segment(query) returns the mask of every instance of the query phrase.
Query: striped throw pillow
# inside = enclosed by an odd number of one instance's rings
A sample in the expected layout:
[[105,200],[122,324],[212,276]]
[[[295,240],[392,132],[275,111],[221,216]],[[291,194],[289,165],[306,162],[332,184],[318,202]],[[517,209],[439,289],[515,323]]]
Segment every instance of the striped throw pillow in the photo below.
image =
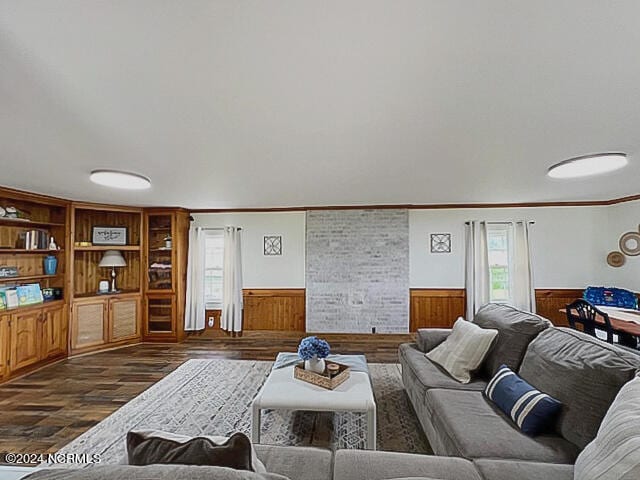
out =
[[511,419],[523,433],[533,436],[551,429],[552,423],[562,407],[562,403],[550,396],[541,392],[523,380],[505,365],[501,365],[494,376],[485,389],[485,395],[490,400]]
[[640,376],[637,376],[622,387],[605,416],[594,440],[586,446],[577,458],[574,470],[574,480],[635,480],[640,478]]
[[454,378],[462,383],[469,383],[471,379],[471,373],[478,369],[491,347],[498,333],[496,329],[484,329],[459,317],[455,323],[451,333],[446,340],[425,355],[429,359],[443,368]]

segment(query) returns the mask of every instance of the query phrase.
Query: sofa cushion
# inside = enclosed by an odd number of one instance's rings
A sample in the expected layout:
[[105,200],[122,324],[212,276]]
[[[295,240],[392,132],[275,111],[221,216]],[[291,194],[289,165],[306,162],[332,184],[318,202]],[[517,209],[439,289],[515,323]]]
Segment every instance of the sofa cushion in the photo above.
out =
[[585,447],[595,436],[603,418],[621,387],[633,377],[640,366],[640,357],[578,331],[562,328],[552,328],[544,331],[530,344],[518,374],[528,382],[562,402],[563,407],[556,422],[556,431],[581,449]]
[[418,348],[424,353],[428,352],[446,340],[453,330],[449,328],[422,328],[417,331],[417,339]]
[[287,480],[287,478],[280,475],[267,473],[262,474],[258,473],[221,467],[186,465],[153,465],[143,466],[121,465],[99,465],[89,468],[77,469],[55,468],[40,470],[24,478],[31,480],[157,480],[174,480],[178,479],[199,480]]
[[482,307],[475,315],[474,322],[483,328],[497,329],[499,334],[493,347],[486,357],[482,367],[483,374],[490,378],[503,363],[516,372],[519,367],[529,344],[539,333],[551,326],[549,321],[530,312],[525,312],[508,305],[491,303]]
[[456,320],[451,333],[444,342],[425,354],[430,360],[440,365],[454,378],[462,383],[469,383],[472,375],[480,366],[498,334],[496,329],[484,329],[460,317]]
[[576,460],[575,469],[575,480],[605,480],[609,479],[624,480],[640,479],[640,377],[636,377],[622,387],[604,418],[596,437],[581,453]]
[[437,442],[432,442],[435,452],[440,455],[460,456],[470,459],[488,458],[503,459],[517,459],[538,462],[561,463],[572,464],[577,456],[578,448],[570,442],[555,434],[549,434],[531,437],[524,434],[499,410],[485,399],[482,392],[444,390],[445,389],[430,389],[426,395],[426,404],[435,431],[440,437]]
[[540,391],[520,378],[510,369],[502,364],[485,390],[485,395],[490,400],[504,413],[508,416],[523,433],[534,436],[540,433],[552,431],[553,423],[562,405],[559,401]]
[[[416,345],[407,343],[400,345],[399,350],[400,362],[404,370],[409,368],[417,380],[421,391],[419,395],[423,397],[427,390],[433,388],[439,388],[463,390],[483,391],[487,384],[486,380],[474,377],[469,383],[463,384],[454,379],[440,367],[431,361],[420,351]],[[409,386],[405,384],[405,389]]]
[[573,480],[574,476],[574,470],[573,465],[532,462],[513,461],[486,459],[474,460],[474,464],[482,476],[484,480]]
[[441,480],[482,480],[472,463],[464,459],[402,453],[349,449],[337,450],[335,455],[334,478],[338,480],[385,480],[411,477],[430,478]]
[[258,457],[264,464],[267,471],[275,474],[279,474],[297,480],[332,480],[333,476],[333,464],[334,456],[332,450],[311,447],[291,446],[279,446],[265,445],[257,444],[255,448]]

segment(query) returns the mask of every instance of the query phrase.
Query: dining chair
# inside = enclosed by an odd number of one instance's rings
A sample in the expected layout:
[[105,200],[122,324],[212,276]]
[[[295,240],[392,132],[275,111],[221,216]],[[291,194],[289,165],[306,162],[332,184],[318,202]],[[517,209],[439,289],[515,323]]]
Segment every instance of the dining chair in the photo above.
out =
[[[586,300],[579,299],[566,306],[567,319],[571,328],[577,330],[581,330],[586,333],[597,338],[596,331],[599,330],[606,333],[606,342],[614,344],[614,332],[608,314],[600,310]],[[578,329],[577,325],[581,325],[582,329]]]

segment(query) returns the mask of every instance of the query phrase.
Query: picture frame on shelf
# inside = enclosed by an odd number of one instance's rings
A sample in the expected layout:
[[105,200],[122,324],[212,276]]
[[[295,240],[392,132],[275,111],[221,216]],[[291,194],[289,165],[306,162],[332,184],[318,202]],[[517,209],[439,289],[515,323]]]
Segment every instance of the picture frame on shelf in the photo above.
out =
[[128,228],[124,226],[120,227],[106,226],[92,226],[92,244],[98,246],[124,246],[128,245]]

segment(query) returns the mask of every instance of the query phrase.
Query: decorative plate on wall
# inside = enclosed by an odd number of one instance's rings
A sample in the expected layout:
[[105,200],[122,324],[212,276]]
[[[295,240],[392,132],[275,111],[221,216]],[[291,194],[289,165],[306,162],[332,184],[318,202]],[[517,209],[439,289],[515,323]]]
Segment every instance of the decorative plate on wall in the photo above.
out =
[[640,233],[631,231],[626,233],[622,235],[619,241],[619,245],[621,250],[625,255],[630,256],[636,256],[640,255]]
[[617,251],[612,251],[614,252],[610,252],[607,256],[607,262],[610,266],[615,267],[621,267],[625,262],[625,258],[623,254],[621,252]]

